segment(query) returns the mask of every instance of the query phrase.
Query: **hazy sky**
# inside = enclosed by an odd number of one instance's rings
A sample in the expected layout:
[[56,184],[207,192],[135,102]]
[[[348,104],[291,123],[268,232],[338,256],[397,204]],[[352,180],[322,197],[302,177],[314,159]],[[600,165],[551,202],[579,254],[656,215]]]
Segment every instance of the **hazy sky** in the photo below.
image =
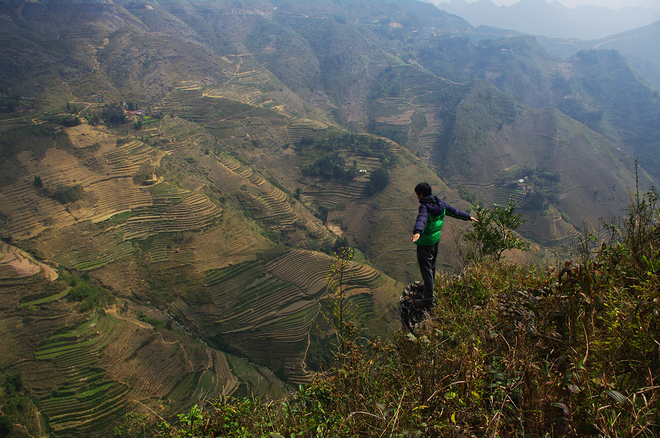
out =
[[[590,4],[607,7],[611,9],[618,9],[625,6],[645,6],[660,10],[660,0],[557,0],[561,3],[568,7],[572,8],[579,5]],[[494,3],[498,5],[509,5],[517,3],[520,0],[493,0]],[[469,2],[478,1],[476,0],[466,0]],[[450,0],[440,0],[447,3]]]

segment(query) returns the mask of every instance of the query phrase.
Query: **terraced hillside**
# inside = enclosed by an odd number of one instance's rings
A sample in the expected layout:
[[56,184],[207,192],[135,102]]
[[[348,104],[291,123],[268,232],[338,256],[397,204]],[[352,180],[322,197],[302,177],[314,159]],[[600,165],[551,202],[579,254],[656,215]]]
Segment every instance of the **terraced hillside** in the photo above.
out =
[[[10,311],[3,327],[3,337],[18,348],[3,356],[2,369],[21,371],[45,426],[56,433],[80,436],[110,429],[124,413],[145,408],[163,416],[218,395],[252,393],[275,396],[285,390],[280,378],[292,383],[305,383],[313,376],[306,363],[310,340],[327,290],[326,278],[330,257],[312,249],[333,244],[335,236],[316,215],[317,204],[311,191],[298,199],[274,175],[291,173],[291,165],[267,169],[257,163],[278,158],[271,151],[284,150],[277,144],[261,148],[251,145],[254,153],[242,157],[216,145],[213,132],[191,119],[165,116],[145,138],[87,125],[64,129],[59,142],[49,146],[39,156],[23,153],[20,158],[28,172],[0,189],[3,201],[1,235],[65,272],[73,271],[109,291],[113,303],[89,312],[90,304],[79,303],[70,293],[69,274],[58,280],[51,265],[33,259],[26,252],[3,245],[3,303]],[[399,324],[392,316],[401,285],[365,263],[351,266],[350,297],[382,333]],[[368,176],[357,177],[352,192],[344,193],[330,181],[306,179],[304,184],[321,188],[329,201],[335,196],[342,203],[361,198]],[[369,171],[378,167],[378,159],[360,154],[355,163]],[[273,371],[251,365],[227,353],[236,354]],[[388,144],[387,155],[404,153]],[[304,158],[288,146],[295,162]],[[284,249],[293,243],[310,249]],[[30,276],[15,278],[16,269]],[[30,321],[30,330],[24,331],[25,317]],[[192,334],[208,344],[189,338]]]
[[[30,174],[3,188],[0,195],[3,205],[0,210],[7,218],[6,226],[2,230],[3,236],[18,240],[28,239],[47,230],[67,228],[80,221],[98,221],[118,213],[151,204],[151,198],[146,188],[134,184],[132,178],[144,164],[156,164],[160,155],[153,149],[140,141],[134,140],[125,143],[100,147],[84,161],[68,152],[54,147],[47,150],[43,159],[35,160],[29,153],[22,155],[23,164],[30,167]],[[89,139],[85,148],[96,149],[94,139]],[[35,185],[35,178],[39,178],[39,185]]]
[[33,275],[42,275],[43,277],[52,281],[58,279],[58,273],[53,267],[45,263],[37,261],[28,253],[6,243],[0,241],[0,264],[3,278],[14,278],[29,277]]
[[[156,310],[134,305],[127,301],[108,308],[106,312],[78,313],[67,301],[68,286],[65,282],[48,280],[39,272],[30,274],[17,265],[3,263],[0,291],[4,308],[0,329],[6,349],[0,354],[0,365],[4,371],[20,372],[36,407],[43,416],[43,423],[52,433],[69,436],[110,435],[122,415],[145,406],[163,416],[221,394],[232,394],[247,390],[246,381],[238,377],[228,365],[228,358],[222,353],[193,340],[179,329],[165,326],[166,316]],[[272,382],[269,388],[273,395],[284,389],[270,373],[238,360],[234,369],[242,374],[249,370]],[[16,254],[11,248],[3,247],[3,254]],[[29,423],[28,430],[40,427],[35,423]]]
[[[329,268],[330,257],[318,252],[294,250],[284,253],[266,263],[259,261],[245,262],[217,270],[207,271],[204,285],[208,288],[211,298],[211,303],[188,309],[187,314],[209,339],[213,339],[217,346],[248,355],[296,383],[307,382],[312,375],[306,367],[305,359],[310,337],[320,310],[320,302],[328,295],[326,274]],[[348,296],[359,299],[364,316],[369,315],[375,325],[382,319],[381,326],[391,326],[395,320],[393,310],[401,286],[368,265],[354,263],[349,268]]]
[[[518,195],[527,223],[521,230],[525,236],[551,251],[562,251],[571,246],[585,219],[593,223],[613,212],[621,212],[629,200],[624,192],[614,190],[606,196],[593,196],[595,186],[620,188],[633,186],[631,166],[624,155],[605,139],[572,123],[566,116],[554,110],[533,110],[515,105],[492,86],[483,81],[470,84],[460,83],[401,64],[385,70],[377,80],[367,109],[372,121],[367,128],[372,132],[402,142],[427,164],[440,170],[454,190],[462,187],[478,195],[478,199],[487,205],[506,203],[510,194]],[[392,264],[380,261],[406,247],[403,241],[399,245],[377,244],[371,231],[362,224],[359,230],[346,225],[354,219],[343,212],[350,211],[361,217],[355,200],[364,195],[366,179],[357,178],[349,183],[311,179],[297,179],[286,168],[309,164],[306,154],[295,145],[324,131],[321,123],[302,120],[288,122],[277,112],[263,112],[264,107],[253,107],[226,93],[214,104],[196,95],[190,97],[182,107],[198,109],[177,111],[179,116],[203,125],[230,149],[238,148],[265,179],[271,177],[283,184],[290,197],[294,190],[300,190],[300,200],[319,217],[328,208],[332,229],[339,229],[355,243],[364,242],[360,247],[383,269],[391,269]],[[295,222],[285,209],[273,205],[273,190],[237,194],[242,206],[271,231],[279,233]],[[508,188],[513,182],[531,175],[535,170],[557,174],[560,180],[551,194],[541,187]],[[342,153],[344,159],[367,175],[379,166],[378,158]],[[411,264],[403,269],[400,261],[397,267],[387,273],[409,279],[414,278],[416,269]],[[584,179],[578,164],[588,166],[599,178],[591,184]],[[242,165],[232,157],[223,151],[222,158],[230,170]],[[529,197],[545,199],[541,209],[528,202]],[[444,197],[457,199],[441,183],[437,183]],[[286,225],[284,229],[265,223],[272,217]],[[311,230],[318,230],[313,221],[297,220]],[[209,118],[213,110],[222,114],[220,121]],[[448,268],[456,263],[449,254],[445,262]],[[608,171],[612,165],[622,170],[617,174]],[[250,169],[243,166],[242,176],[249,177]],[[450,148],[451,141],[462,143],[460,148]],[[647,187],[651,181],[643,176],[642,186]],[[456,120],[451,124],[445,123],[450,115]],[[528,139],[524,145],[517,138]],[[409,226],[401,223],[402,231]]]
[[[527,222],[520,230],[533,244],[533,255],[507,255],[529,261],[551,261],[553,252],[565,250],[587,221],[622,213],[636,170],[627,157],[641,151],[657,162],[658,99],[615,54],[591,52],[560,62],[549,58],[530,37],[487,39],[461,19],[440,13],[421,15],[413,2],[191,0],[185,3],[157,0],[144,5],[128,0],[109,2],[1,2],[0,99],[0,334],[0,372],[5,376],[22,375],[25,389],[20,396],[31,414],[14,420],[25,425],[30,435],[105,436],[126,411],[140,408],[162,416],[221,394],[277,395],[287,390],[281,380],[301,384],[311,379],[310,358],[318,365],[324,335],[314,332],[327,296],[328,253],[345,241],[360,255],[350,268],[348,295],[373,333],[384,334],[398,327],[395,305],[402,283],[419,278],[410,232],[418,204],[411,190],[419,181],[429,181],[438,195],[460,209],[469,210],[476,201],[489,206],[515,197]],[[460,268],[454,241],[470,223],[449,220],[443,232],[440,263],[445,270]],[[638,174],[642,191],[656,181],[643,162]],[[2,409],[15,405],[0,391]]]

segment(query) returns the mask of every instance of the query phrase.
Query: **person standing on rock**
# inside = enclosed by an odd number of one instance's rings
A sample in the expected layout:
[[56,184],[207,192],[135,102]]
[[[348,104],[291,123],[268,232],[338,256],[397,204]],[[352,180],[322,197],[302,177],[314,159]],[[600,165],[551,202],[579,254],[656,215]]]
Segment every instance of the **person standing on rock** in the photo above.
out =
[[426,181],[417,185],[414,190],[420,204],[411,240],[417,245],[417,257],[424,286],[422,299],[415,302],[415,306],[420,308],[429,309],[435,305],[434,298],[434,283],[438,249],[445,217],[447,215],[454,218],[467,221],[478,222],[478,220],[465,211],[458,210],[432,194],[432,188]]

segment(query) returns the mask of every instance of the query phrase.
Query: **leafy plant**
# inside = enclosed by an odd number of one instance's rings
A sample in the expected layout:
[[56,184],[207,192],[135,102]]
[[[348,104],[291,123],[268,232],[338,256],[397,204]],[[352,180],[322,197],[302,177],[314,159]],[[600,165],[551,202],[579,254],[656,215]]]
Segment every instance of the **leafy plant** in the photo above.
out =
[[346,292],[347,288],[346,283],[350,280],[351,274],[347,273],[350,262],[354,255],[353,250],[347,246],[341,246],[335,253],[331,261],[329,270],[327,276],[328,287],[331,292],[329,296],[326,300],[326,304],[329,310],[322,312],[323,317],[330,327],[336,339],[337,350],[340,355],[345,353],[347,344],[358,331],[353,317],[357,314],[357,310],[351,302],[347,299]]
[[486,257],[492,257],[499,260],[504,251],[513,249],[528,250],[530,245],[513,232],[522,225],[525,221],[520,214],[514,213],[517,202],[511,197],[506,207],[496,205],[492,210],[477,204],[475,208],[475,214],[478,221],[473,224],[473,228],[464,234],[464,239],[473,245],[462,255],[465,261],[482,260]]
[[114,428],[114,437],[130,437],[134,438],[152,436],[152,423],[150,414],[128,412],[125,416],[124,421],[118,426]]

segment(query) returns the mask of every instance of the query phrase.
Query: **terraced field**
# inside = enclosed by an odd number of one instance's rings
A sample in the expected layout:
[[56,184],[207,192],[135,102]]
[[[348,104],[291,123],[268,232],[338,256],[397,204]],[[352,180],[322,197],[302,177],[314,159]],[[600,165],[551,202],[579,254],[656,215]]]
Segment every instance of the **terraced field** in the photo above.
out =
[[[217,338],[239,349],[245,348],[253,359],[285,374],[291,382],[307,382],[311,376],[305,365],[305,356],[309,343],[309,334],[319,316],[320,302],[328,293],[326,276],[331,258],[324,254],[311,251],[291,250],[265,264],[259,261],[246,262],[220,269],[207,271],[205,283],[212,297],[213,305],[198,309],[197,314],[203,315],[211,337]],[[400,287],[386,278],[378,271],[370,266],[358,263],[351,263],[348,272],[347,296],[358,305],[363,316],[377,312],[381,314],[391,308]]]
[[116,312],[104,315],[94,314],[84,323],[69,331],[49,336],[34,352],[37,367],[48,366],[55,370],[55,376],[41,382],[42,390],[38,381],[33,382],[34,392],[38,394],[39,404],[51,427],[58,433],[73,431],[78,435],[112,429],[123,414],[136,408],[135,401],[152,404],[151,400],[168,399],[170,407],[181,409],[199,400],[232,393],[239,387],[239,380],[231,371],[223,354],[216,351],[192,350],[174,339],[167,340],[168,332],[154,332],[150,327]]
[[[35,187],[33,177],[23,179],[3,188],[0,192],[0,212],[9,218],[0,231],[0,235],[19,240],[29,239],[49,229],[62,229],[84,220],[100,221],[119,212],[150,205],[151,197],[147,189],[134,184],[132,178],[144,162],[150,162],[155,153],[152,148],[139,141],[131,141],[119,146],[101,147],[94,157],[82,162],[76,157],[62,150],[54,148],[49,149],[42,160],[31,164],[34,168],[34,172],[40,179],[43,188]],[[79,197],[66,205],[58,201],[50,194],[73,189],[78,190]]]
[[105,370],[97,368],[99,363],[98,356],[103,347],[114,341],[120,329],[120,323],[111,317],[94,315],[91,319],[74,330],[64,334],[51,336],[45,344],[35,350],[34,354],[37,362],[52,362],[65,381],[47,397],[41,401],[41,407],[51,426],[57,433],[75,428],[79,432],[111,427],[117,416],[129,411],[131,407],[126,397],[128,386],[109,379]]
[[[121,228],[124,240],[143,239],[161,233],[170,233],[201,229],[212,224],[220,213],[220,209],[203,194],[198,192],[183,194],[177,190],[171,197],[161,191],[154,203],[154,207],[136,211],[135,215],[127,220]],[[175,201],[183,195],[180,202]]]
[[227,154],[220,153],[218,154],[214,154],[214,156],[218,161],[222,165],[237,175],[245,178],[253,184],[257,186],[263,185],[265,181],[259,174],[255,173],[253,169],[240,163],[237,159]]
[[308,202],[315,202],[330,209],[336,209],[341,208],[349,202],[362,197],[365,195],[366,181],[355,180],[349,183],[340,183],[332,181],[321,184],[312,184],[307,187],[303,193],[302,199]]
[[193,146],[201,148],[211,148],[215,143],[215,139],[200,125],[178,117],[168,117],[159,121],[157,134],[160,139],[157,144],[158,148],[170,151],[187,151]]
[[269,229],[273,230],[292,229],[294,222],[298,219],[289,202],[285,193],[276,187],[271,186],[266,188],[256,197],[249,195],[243,204],[247,211],[252,210],[260,212],[252,217],[266,225]]
[[121,259],[125,257],[134,256],[135,247],[129,242],[124,241],[118,237],[104,236],[96,239],[94,245],[82,244],[76,248],[67,248],[67,251],[63,252],[58,259],[61,264],[71,269],[75,269],[81,271],[88,271],[100,268]]
[[29,239],[52,227],[64,228],[75,224],[75,218],[58,202],[51,198],[43,196],[34,186],[32,181],[24,180],[3,188],[0,192],[0,212],[7,217],[6,225],[0,230],[0,236],[20,240]]
[[[327,287],[326,273],[329,269],[330,257],[324,254],[310,251],[296,250],[289,252],[267,264],[268,270],[276,276],[284,281],[288,281],[297,286],[309,297],[319,296]],[[304,272],[300,269],[304,265]]]
[[148,189],[134,184],[131,177],[119,177],[107,180],[103,180],[92,184],[85,189],[90,192],[89,200],[84,200],[69,208],[76,219],[79,220],[91,219],[94,223],[100,222],[118,213],[151,206],[153,201]]
[[262,106],[268,108],[276,108],[277,102],[266,93],[264,91],[264,86],[268,84],[272,81],[271,76],[267,71],[248,62],[241,58],[231,79],[218,88],[209,91],[204,95],[214,98],[221,97],[241,102],[253,106]]
[[410,124],[412,117],[415,112],[415,107],[407,100],[403,98],[394,98],[391,97],[378,99],[373,105],[377,107],[376,111],[379,116],[377,120],[382,123],[397,125],[405,125]]
[[269,272],[267,267],[259,261],[253,261],[231,266],[218,270],[207,271],[205,285],[212,295],[213,305],[205,307],[200,313],[205,315],[205,324],[211,330],[221,334],[223,340],[239,350],[246,349],[252,359],[285,373],[288,377],[295,375],[294,382],[309,377],[304,369],[303,360],[307,342],[307,334],[318,312],[318,305],[316,301],[307,297],[304,291],[296,285],[281,279]]
[[110,169],[105,174],[111,177],[131,177],[135,175],[143,162],[149,161],[153,152],[152,148],[138,140],[134,140],[121,145],[118,145],[114,151],[103,154],[103,158]]
[[521,190],[517,189],[497,188],[494,192],[492,203],[502,206],[506,206],[510,198],[512,198],[516,201],[520,201],[524,193]]
[[268,274],[262,263],[256,262],[247,262],[220,270],[207,272],[207,279],[205,284],[209,289],[218,308],[218,314],[227,316],[214,322],[221,324],[225,324],[235,330],[243,331],[258,328],[270,319],[277,316],[278,312],[290,304],[304,297],[303,291],[293,285]]
[[185,81],[180,85],[178,86],[162,100],[158,108],[160,112],[167,113],[174,112],[180,110],[185,109],[185,102],[188,100],[198,98],[202,96],[202,88],[198,83],[191,81]]
[[236,158],[224,153],[213,154],[219,164],[235,175],[245,179],[254,186],[254,190],[241,192],[237,196],[245,210],[255,212],[251,217],[263,226],[271,231],[293,231],[298,220],[300,224],[305,224],[305,228],[319,238],[327,238],[329,234],[319,221],[299,205],[297,209],[293,207],[289,196],[279,188],[267,181],[250,167],[239,162]]
[[[76,436],[109,433],[124,413],[142,406],[162,415],[223,394],[246,394],[255,391],[283,391],[273,373],[291,383],[307,383],[313,375],[305,366],[311,335],[328,292],[326,275],[331,257],[312,251],[291,249],[277,243],[303,242],[309,249],[336,239],[313,215],[307,203],[320,196],[327,208],[339,208],[362,197],[371,172],[381,166],[379,154],[400,154],[400,147],[389,141],[375,153],[350,156],[363,171],[351,184],[310,183],[300,199],[294,199],[296,150],[285,142],[295,142],[328,126],[305,118],[295,121],[280,113],[269,75],[243,64],[228,83],[210,93],[198,83],[185,83],[173,90],[158,109],[164,117],[122,136],[99,127],[71,128],[68,150],[51,149],[39,161],[24,155],[32,175],[0,190],[0,235],[21,241],[43,259],[54,260],[63,268],[90,275],[117,297],[118,307],[81,315],[61,285],[51,290],[39,275],[17,276],[9,263],[20,262],[18,253],[0,248],[0,292],[16,314],[0,324],[0,334],[12,348],[12,356],[0,354],[0,364],[23,370],[28,387],[49,426],[56,434]],[[401,287],[366,264],[351,264],[348,298],[357,305],[362,316],[385,320]],[[162,278],[163,288],[148,293],[177,294],[170,307],[181,324],[170,329],[156,322],[169,319],[156,309],[140,306],[131,301],[145,296],[145,272]],[[80,187],[80,197],[72,202],[58,203],[45,189]],[[270,160],[279,159],[284,150],[292,168],[269,167]],[[141,186],[145,172],[163,175]],[[240,158],[228,152],[234,144],[242,145]],[[211,349],[189,337],[192,333],[218,349]],[[249,358],[252,364],[221,352],[225,350]],[[33,176],[39,174],[44,190],[36,188]],[[396,327],[399,321],[384,321],[383,326]],[[232,113],[234,108],[250,112],[243,115]],[[221,109],[228,119],[216,117]],[[268,138],[260,144],[249,139]],[[255,213],[247,216],[241,206]],[[273,370],[259,369],[254,362]],[[253,133],[269,132],[263,138]],[[149,318],[136,317],[146,311]]]
[[[574,246],[580,239],[580,232],[576,227],[564,220],[561,213],[553,207],[549,207],[546,211],[522,212],[527,217],[526,223],[522,225],[518,231],[527,237],[546,248],[547,252],[543,260],[528,260],[536,264],[543,261],[551,261],[552,253],[561,253]],[[474,186],[469,189],[491,200],[486,206],[490,208],[494,205],[506,206],[510,198],[518,202],[522,200],[524,193],[522,189],[495,187],[489,186],[485,188]]]
[[316,129],[318,130],[327,128],[327,125],[317,121],[308,119],[296,119],[286,126],[287,137],[289,141],[293,143],[297,143],[305,137],[311,137]]
[[[551,208],[546,211],[536,215],[527,223],[522,226],[520,230],[523,234],[527,231],[527,227],[533,226],[535,230],[547,230],[543,234],[536,232],[536,236],[540,243],[550,251],[557,252],[561,252],[570,247],[575,247],[581,238],[580,231],[570,224],[563,220],[560,212],[553,208]],[[599,237],[603,238],[606,236],[602,235]]]
[[[165,417],[222,394],[230,395],[245,387],[247,381],[233,372],[233,367],[240,366],[239,375],[244,376],[261,375],[261,397],[271,390],[274,396],[285,389],[272,376],[245,361],[229,358],[220,351],[210,349],[176,330],[157,329],[137,319],[137,313],[142,309],[127,301],[119,308],[110,307],[104,311],[80,314],[64,298],[69,290],[59,288],[51,289],[50,284],[55,278],[44,277],[46,265],[27,271],[19,264],[29,257],[20,250],[3,243],[0,247],[0,295],[3,305],[3,317],[0,321],[0,335],[3,339],[3,348],[0,352],[0,366],[4,370],[21,371],[25,385],[52,432],[64,436],[110,436],[125,413],[147,405],[149,410]],[[263,283],[257,294],[270,293],[268,283]],[[161,314],[151,312],[156,321],[165,317]]]

